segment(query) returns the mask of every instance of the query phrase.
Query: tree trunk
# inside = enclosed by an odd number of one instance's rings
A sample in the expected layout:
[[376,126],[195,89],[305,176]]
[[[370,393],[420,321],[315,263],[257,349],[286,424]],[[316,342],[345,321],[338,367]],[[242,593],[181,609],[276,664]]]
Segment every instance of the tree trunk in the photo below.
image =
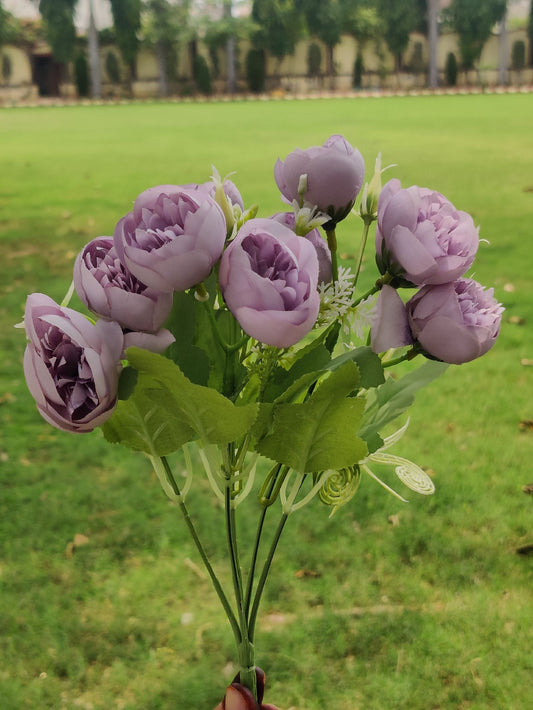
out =
[[500,22],[499,45],[499,54],[498,77],[498,84],[503,85],[508,84],[508,44],[507,21],[507,10],[506,10]]
[[164,43],[160,40],[157,44],[156,51],[158,67],[158,90],[160,98],[168,96],[167,62],[167,60]]
[[89,12],[88,45],[89,67],[91,86],[91,96],[94,98],[101,98],[101,75],[99,49],[98,33],[95,22],[93,7],[93,0],[89,0]]
[[429,49],[429,72],[428,83],[430,88],[437,88],[438,84],[438,67],[437,60],[438,38],[438,26],[439,0],[427,0],[428,31]]
[[[236,43],[234,34],[230,34],[227,39],[226,45],[227,71],[227,93],[232,94],[236,92],[237,85],[236,76],[236,66],[235,47]],[[229,19],[232,18],[232,0],[225,0],[224,5],[224,16]]]
[[329,85],[329,89],[333,91],[336,87],[335,76],[334,49],[334,45],[327,45],[326,49],[327,63],[327,70]]

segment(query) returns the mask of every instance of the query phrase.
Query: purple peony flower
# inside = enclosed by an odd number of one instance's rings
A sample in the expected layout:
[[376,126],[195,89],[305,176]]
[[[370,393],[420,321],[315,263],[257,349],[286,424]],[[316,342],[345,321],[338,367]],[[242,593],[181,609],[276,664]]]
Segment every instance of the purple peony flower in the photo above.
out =
[[85,246],[76,259],[74,267],[74,285],[79,298],[92,312],[104,319],[117,321],[123,328],[150,333],[158,331],[170,313],[172,306],[172,293],[168,291],[163,292],[149,287],[137,279],[119,259],[111,237],[98,237]]
[[379,293],[371,321],[371,345],[374,352],[379,353],[384,352],[391,348],[400,347],[414,343],[410,329],[405,305],[394,288],[385,284]]
[[408,301],[406,305],[410,328],[413,337],[430,357],[452,364],[459,364],[470,361],[486,353],[494,344],[499,333],[503,308],[494,298],[492,289],[486,290],[474,280],[461,278],[453,283],[424,287]]
[[208,276],[222,252],[226,236],[226,223],[222,210],[204,189],[196,189],[192,186],[182,187],[168,184],[148,189],[137,197],[133,210],[119,221],[114,232],[114,245],[120,260],[134,276],[149,287],[161,291],[184,291],[196,285]]
[[285,198],[291,203],[302,199],[330,216],[333,223],[339,222],[349,214],[363,183],[364,175],[364,161],[359,151],[351,146],[341,135],[333,135],[321,146],[314,146],[304,150],[296,149],[287,156],[284,162],[277,160],[274,172],[277,185]]
[[116,404],[121,355],[123,348],[123,333],[118,323],[100,320],[95,325],[73,309],[60,307],[46,295],[35,293],[27,298],[24,322],[29,341],[24,356],[24,371],[28,387],[43,418],[57,428],[71,432],[89,432],[110,417]]
[[376,261],[381,274],[388,272],[397,278],[402,285],[441,284],[451,282],[463,275],[472,264],[479,245],[479,235],[471,216],[465,212],[457,210],[441,193],[415,186],[402,190],[399,180],[393,179],[384,186],[378,202],[378,223],[376,231]]
[[281,348],[285,348],[295,344],[309,332],[315,323],[319,309],[319,296],[317,291],[318,261],[315,248],[306,238],[297,236],[287,227],[271,219],[252,219],[245,224],[223,254],[220,264],[219,279],[221,290],[228,307],[246,333],[261,342]]
[[[331,253],[326,242],[322,237],[318,229],[315,228],[308,232],[305,236],[313,245],[316,251],[319,265],[318,283],[330,283],[332,279],[332,266]],[[295,216],[293,212],[285,212],[281,213],[277,213],[270,218],[288,226],[293,232],[295,228]]]

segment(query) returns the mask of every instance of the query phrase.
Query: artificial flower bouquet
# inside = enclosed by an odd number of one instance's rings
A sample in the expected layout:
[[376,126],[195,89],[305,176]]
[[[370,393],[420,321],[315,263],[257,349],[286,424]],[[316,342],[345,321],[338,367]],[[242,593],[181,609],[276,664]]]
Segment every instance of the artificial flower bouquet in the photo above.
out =
[[[235,638],[238,674],[218,708],[225,710],[255,710],[275,707],[263,704],[264,674],[256,666],[254,640],[260,601],[280,538],[289,516],[316,499],[333,513],[352,499],[365,475],[402,499],[401,495],[372,471],[372,463],[390,464],[403,484],[424,495],[434,492],[432,479],[414,463],[386,452],[404,432],[407,423],[391,424],[408,410],[418,389],[437,377],[450,363],[461,364],[485,354],[497,339],[503,310],[490,291],[467,277],[480,241],[473,219],[436,191],[414,186],[405,188],[394,178],[381,187],[383,171],[378,157],[373,178],[364,185],[364,160],[342,135],[333,135],[321,146],[294,151],[274,165],[275,181],[289,210],[267,218],[257,216],[257,207],[246,208],[237,186],[214,171],[212,180],[203,184],[162,185],[145,190],[115,227],[113,237],[99,236],[83,248],[74,264],[73,284],[61,306],[42,293],[28,296],[24,320],[28,342],[24,357],[24,374],[41,416],[55,427],[80,434],[101,428],[106,439],[147,455],[166,495],[177,504],[221,602]],[[188,507],[187,494],[199,475],[205,475],[222,507],[232,590],[224,588],[204,547]],[[356,263],[339,264],[336,230],[340,221],[363,226]],[[370,229],[375,221],[376,279],[365,294],[357,287]],[[258,513],[255,534],[238,526],[239,507],[247,501]],[[421,354],[421,366],[389,378],[387,369]],[[67,307],[73,287],[93,318]],[[278,519],[272,540],[264,540],[266,516]],[[188,474],[178,477],[175,466],[184,464]],[[243,539],[250,541],[243,559]]]

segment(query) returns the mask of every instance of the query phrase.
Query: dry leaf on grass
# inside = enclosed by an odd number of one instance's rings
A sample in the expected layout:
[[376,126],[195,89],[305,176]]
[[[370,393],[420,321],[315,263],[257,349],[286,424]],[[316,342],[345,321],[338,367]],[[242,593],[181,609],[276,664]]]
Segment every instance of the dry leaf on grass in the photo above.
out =
[[89,543],[89,539],[85,534],[75,533],[73,540],[68,542],[65,550],[65,554],[68,560],[72,557],[77,548]]
[[321,577],[321,573],[318,572],[313,570],[305,569],[301,569],[297,571],[296,571],[294,576],[297,578],[317,578]]

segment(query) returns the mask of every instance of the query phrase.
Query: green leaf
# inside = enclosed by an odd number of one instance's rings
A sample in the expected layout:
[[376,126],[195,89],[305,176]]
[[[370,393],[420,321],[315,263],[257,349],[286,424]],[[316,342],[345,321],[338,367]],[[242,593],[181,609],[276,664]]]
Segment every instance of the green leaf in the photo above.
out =
[[118,400],[124,400],[129,398],[133,392],[137,382],[138,374],[134,368],[127,366],[121,371],[118,386]]
[[127,400],[119,401],[112,417],[103,424],[102,428],[105,438],[112,443],[119,443],[134,450],[141,451],[153,456],[162,456],[167,455],[179,449],[185,443],[195,437],[195,431],[185,423],[177,420],[165,409],[157,405],[152,397],[148,397],[146,391],[142,389],[143,385],[156,384],[151,378],[140,376],[140,382],[133,393]]
[[[347,396],[359,386],[359,370],[353,362],[348,362],[331,374],[324,380],[307,401],[302,403],[278,403],[273,405],[271,431],[263,436],[256,445],[256,450],[268,458],[290,466],[298,472],[306,473],[324,470],[329,468],[338,469],[355,464],[367,455],[366,443],[356,436],[365,406],[364,398]],[[268,412],[261,413],[261,419]]]
[[444,363],[435,361],[427,361],[424,365],[410,372],[399,380],[389,379],[381,386],[376,389],[369,398],[369,402],[365,412],[363,420],[364,424],[359,433],[367,442],[371,453],[383,443],[378,433],[382,428],[402,414],[413,404],[417,391],[436,379],[447,369],[448,365]]
[[193,439],[201,439],[203,443],[223,444],[233,441],[243,436],[251,429],[258,412],[258,405],[254,403],[243,406],[237,406],[230,400],[211,388],[191,383],[175,363],[160,355],[136,348],[128,348],[127,356],[132,365],[142,374],[151,375],[157,386],[145,390],[147,395],[156,405],[194,431]]
[[334,370],[343,365],[349,361],[353,361],[358,365],[361,377],[360,380],[360,386],[366,389],[377,387],[385,382],[384,371],[379,356],[373,352],[371,348],[366,346],[351,350],[333,359],[327,369]]
[[330,361],[330,354],[324,345],[320,342],[312,344],[312,348],[304,348],[304,352],[297,354],[297,358],[293,364],[288,370],[278,366],[273,369],[264,393],[264,401],[270,402],[274,401],[302,376],[314,372],[317,378]]
[[198,384],[207,385],[210,372],[210,365],[209,358],[206,352],[196,344],[196,336],[197,312],[201,305],[194,297],[193,293],[177,292],[174,296],[172,312],[165,325],[172,332],[176,339],[169,347],[167,351],[168,355],[180,368],[185,375],[192,381]]

